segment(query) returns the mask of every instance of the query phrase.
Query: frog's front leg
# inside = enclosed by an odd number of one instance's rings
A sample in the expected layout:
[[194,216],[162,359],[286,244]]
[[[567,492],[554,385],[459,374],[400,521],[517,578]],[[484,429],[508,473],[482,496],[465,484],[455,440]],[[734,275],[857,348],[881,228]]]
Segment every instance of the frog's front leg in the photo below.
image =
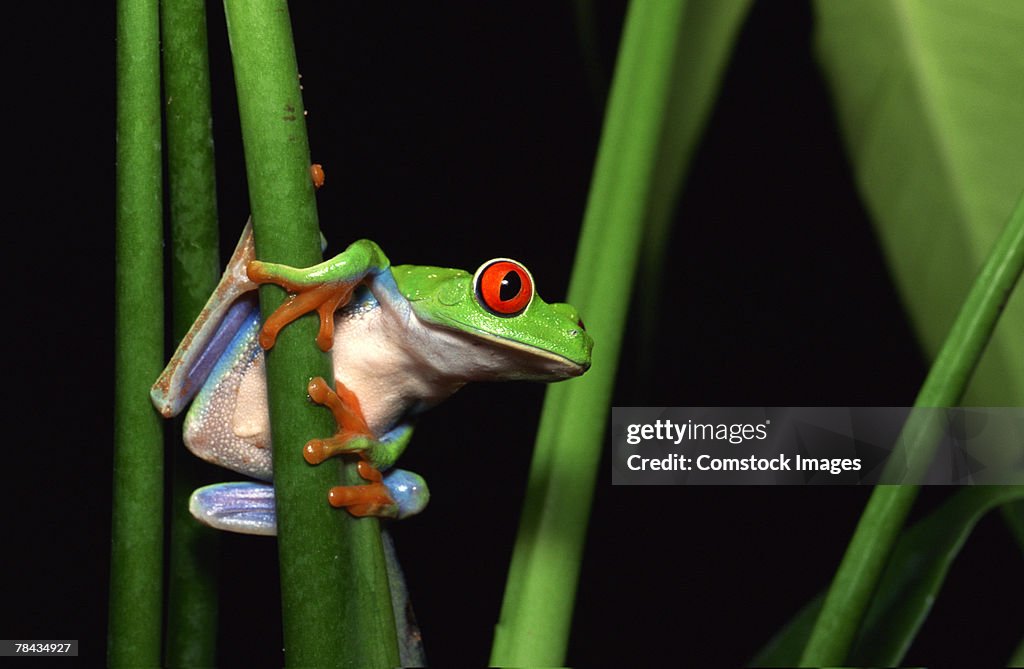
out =
[[344,252],[325,262],[304,269],[273,263],[253,261],[248,264],[247,273],[250,280],[258,284],[272,283],[282,286],[291,294],[287,301],[267,318],[260,335],[260,344],[265,349],[271,349],[281,328],[305,314],[316,310],[320,318],[320,326],[316,342],[322,351],[328,351],[333,344],[334,324],[334,311],[348,303],[355,288],[362,282],[389,270],[390,261],[374,241],[363,239],[353,243]]
[[[405,449],[411,439],[412,427],[407,424],[400,425],[378,439],[369,429],[359,406],[358,398],[338,380],[334,391],[323,378],[317,377],[309,382],[308,391],[312,400],[331,410],[338,426],[336,434],[329,438],[309,440],[304,448],[304,458],[311,464],[319,464],[328,458],[346,453],[357,454],[360,458],[357,467],[359,475],[368,483],[363,485],[337,486],[330,489],[328,497],[330,504],[337,508],[345,507],[354,516],[397,517],[408,514],[402,510],[409,504],[394,497],[381,472],[390,468]],[[417,512],[425,506],[429,498],[425,483],[420,478],[417,493],[420,497]]]

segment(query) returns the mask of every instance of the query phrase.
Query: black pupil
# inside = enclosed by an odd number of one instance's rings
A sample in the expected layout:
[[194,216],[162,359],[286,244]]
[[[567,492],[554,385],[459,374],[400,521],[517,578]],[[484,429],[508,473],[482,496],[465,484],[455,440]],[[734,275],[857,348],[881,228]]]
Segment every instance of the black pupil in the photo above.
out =
[[522,282],[518,273],[513,271],[508,271],[502,279],[499,294],[500,301],[508,301],[515,298],[520,292],[522,288]]

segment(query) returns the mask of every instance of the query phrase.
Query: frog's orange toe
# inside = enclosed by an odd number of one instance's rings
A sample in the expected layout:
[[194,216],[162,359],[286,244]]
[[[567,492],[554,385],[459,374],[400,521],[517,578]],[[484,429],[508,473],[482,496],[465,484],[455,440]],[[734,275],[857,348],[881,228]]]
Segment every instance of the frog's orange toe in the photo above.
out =
[[335,508],[345,507],[353,516],[393,516],[397,510],[397,505],[391,497],[386,487],[381,483],[372,483],[367,485],[349,486],[338,486],[331,488],[328,494],[328,501]]
[[325,380],[321,377],[315,377],[308,382],[307,391],[311,399],[318,404],[325,406],[332,411],[340,433],[348,433],[352,435],[361,435],[374,438],[364,418],[356,395],[339,381],[336,382],[336,389],[332,390]]
[[312,439],[307,443],[303,449],[303,457],[310,465],[318,465],[328,458],[330,454],[324,440],[316,439]]

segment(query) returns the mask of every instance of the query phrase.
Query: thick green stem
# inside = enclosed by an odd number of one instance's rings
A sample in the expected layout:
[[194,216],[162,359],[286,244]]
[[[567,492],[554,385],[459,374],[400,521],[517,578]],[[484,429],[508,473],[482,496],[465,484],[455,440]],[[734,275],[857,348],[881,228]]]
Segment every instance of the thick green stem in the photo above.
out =
[[[877,486],[864,511],[831,586],[801,659],[801,666],[836,666],[844,663],[895,541],[918,492],[918,486]],[[934,363],[916,399],[915,407],[940,407],[956,405],[960,400],[1024,265],[1024,197],[1018,203],[1010,220],[990,253]],[[918,459],[919,453],[907,452],[910,462]],[[910,440],[908,447],[928,445]]]
[[653,172],[666,120],[665,111],[670,92],[673,57],[678,42],[685,3],[677,0],[665,2],[633,2],[629,6],[568,298],[580,308],[595,342],[592,368],[583,378],[549,387],[529,477],[528,490],[491,655],[491,664],[503,666],[558,666],[564,661],[591,501],[620,346],[645,214],[648,210]]
[[163,321],[160,81],[158,8],[156,0],[119,0],[117,7],[117,102],[115,399],[114,474],[108,650],[109,666],[159,666],[162,624],[163,543],[163,425],[149,401],[148,386],[163,366]]
[[[219,277],[218,229],[205,8],[203,0],[162,0],[160,4],[163,45],[164,91],[171,219],[172,319],[175,342],[181,339],[215,288]],[[165,665],[172,667],[214,666],[218,605],[216,583],[218,533],[197,523],[187,509],[190,492],[206,483],[199,477],[199,461],[184,448],[178,428],[172,443],[172,481]]]
[[[327,490],[342,478],[339,466],[331,462],[311,468],[300,454],[307,439],[331,435],[336,429],[328,411],[306,400],[306,382],[315,375],[332,378],[329,356],[319,352],[314,343],[317,326],[315,316],[306,316],[284,330],[267,357],[269,396],[273,441],[286,663],[291,666],[341,666],[370,667],[397,666],[399,661],[379,527],[376,519],[354,519],[345,512],[332,509],[326,501]],[[320,261],[320,244],[302,102],[287,5],[283,0],[224,0],[239,100],[257,255],[260,259],[306,267]],[[284,292],[274,286],[261,289],[261,308],[266,315],[283,301]],[[345,480],[359,481],[353,471],[344,472]]]

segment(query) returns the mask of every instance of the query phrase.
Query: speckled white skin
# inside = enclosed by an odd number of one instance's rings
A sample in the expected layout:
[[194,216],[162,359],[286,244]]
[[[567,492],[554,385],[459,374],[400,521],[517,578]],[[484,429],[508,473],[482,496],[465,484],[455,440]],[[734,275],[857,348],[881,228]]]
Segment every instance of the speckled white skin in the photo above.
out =
[[184,442],[193,453],[207,461],[256,478],[269,481],[272,477],[269,432],[258,426],[263,422],[251,415],[247,426],[245,419],[236,424],[235,416],[238,410],[246,411],[238,405],[239,389],[250,370],[263,367],[263,353],[258,344],[259,321],[256,313],[239,332],[232,344],[225,352],[195,399],[186,416],[184,427]]

